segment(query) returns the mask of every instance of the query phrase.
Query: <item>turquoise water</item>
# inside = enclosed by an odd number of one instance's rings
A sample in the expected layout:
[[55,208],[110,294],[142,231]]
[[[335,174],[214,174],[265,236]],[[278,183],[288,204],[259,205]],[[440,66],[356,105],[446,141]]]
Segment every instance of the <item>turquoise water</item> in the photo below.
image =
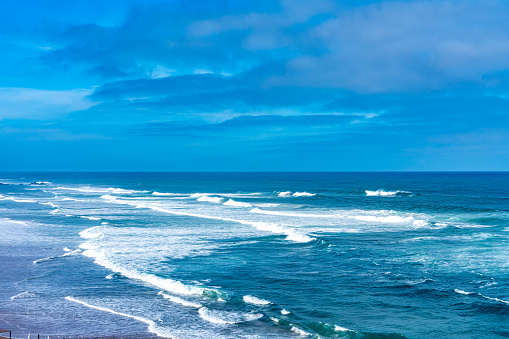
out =
[[206,338],[496,338],[509,337],[509,173],[2,173],[0,191],[0,327],[9,327],[18,338],[31,332],[60,337],[96,336]]

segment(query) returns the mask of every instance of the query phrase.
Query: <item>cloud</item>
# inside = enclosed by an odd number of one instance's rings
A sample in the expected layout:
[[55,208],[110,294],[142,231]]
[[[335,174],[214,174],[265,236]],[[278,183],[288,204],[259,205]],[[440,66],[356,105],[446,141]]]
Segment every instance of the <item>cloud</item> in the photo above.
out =
[[20,88],[0,88],[0,101],[2,104],[0,107],[0,119],[53,119],[69,113],[73,111],[82,110],[90,108],[94,103],[87,98],[93,91],[89,89],[61,90],[63,91]]

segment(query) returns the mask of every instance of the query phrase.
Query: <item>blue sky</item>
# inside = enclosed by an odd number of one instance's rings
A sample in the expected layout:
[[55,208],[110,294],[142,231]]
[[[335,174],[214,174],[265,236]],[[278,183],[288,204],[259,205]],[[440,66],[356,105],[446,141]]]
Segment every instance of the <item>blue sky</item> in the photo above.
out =
[[333,1],[325,0],[241,1],[225,0],[193,1],[91,0],[75,1],[53,0],[23,0],[0,2],[0,170],[264,171],[509,170],[509,1],[455,1]]

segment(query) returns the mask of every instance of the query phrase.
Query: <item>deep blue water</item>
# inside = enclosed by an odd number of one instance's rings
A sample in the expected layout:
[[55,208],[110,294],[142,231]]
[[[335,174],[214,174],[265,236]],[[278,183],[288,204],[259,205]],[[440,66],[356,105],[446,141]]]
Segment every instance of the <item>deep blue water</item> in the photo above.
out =
[[244,338],[509,338],[509,173],[4,173],[0,175],[0,305],[0,327],[9,327],[18,338],[31,332],[54,337],[107,337]]

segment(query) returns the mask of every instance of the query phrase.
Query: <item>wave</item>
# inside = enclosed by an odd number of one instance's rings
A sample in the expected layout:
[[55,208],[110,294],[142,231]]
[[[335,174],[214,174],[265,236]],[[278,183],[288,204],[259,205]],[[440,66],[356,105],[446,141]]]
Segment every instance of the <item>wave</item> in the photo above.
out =
[[71,256],[81,253],[82,251],[83,250],[79,249],[72,251],[73,250],[66,251],[66,249],[63,250],[67,252],[63,254],[58,256],[54,256],[38,259],[33,261],[34,264],[37,264],[43,262],[54,260],[60,258]]
[[165,292],[159,292],[158,295],[161,295],[163,298],[168,299],[173,302],[184,306],[195,308],[200,308],[204,306],[201,304],[183,299],[178,297],[169,295],[164,293]]
[[51,202],[38,202],[43,205],[47,205],[53,208],[58,208],[59,206]]
[[386,191],[383,189],[379,189],[375,191],[365,190],[366,196],[388,196],[405,195],[412,194],[411,192],[405,191],[399,191],[401,190],[393,191]]
[[353,216],[354,219],[364,221],[381,222],[392,223],[396,223],[409,222],[414,220],[414,218],[412,217],[391,216],[374,216],[366,215],[364,216]]
[[14,296],[10,297],[11,300],[27,298],[35,298],[39,296],[35,293],[27,291],[24,292],[20,293]]
[[38,201],[36,200],[30,199],[26,199],[9,196],[6,196],[0,195],[0,200],[8,200],[20,203],[38,203]]
[[266,300],[262,299],[249,295],[245,295],[242,300],[246,303],[256,305],[267,305],[272,304],[271,302]]
[[227,206],[240,207],[252,207],[252,204],[249,203],[236,201],[232,199],[230,199],[223,204]]
[[149,319],[138,316],[115,311],[111,309],[105,307],[93,305],[81,300],[75,298],[68,295],[65,299],[82,305],[90,308],[109,313],[136,320],[144,323],[148,325],[148,331],[162,337],[169,338],[174,338],[174,336],[166,331],[158,327],[155,322]]
[[299,334],[298,335],[307,337],[312,336],[312,334],[301,329],[295,326],[292,326],[290,330],[297,334]]
[[305,192],[296,192],[291,196],[298,197],[308,197],[315,196],[316,194]]
[[87,239],[91,239],[101,237],[105,236],[104,235],[103,233],[98,230],[100,230],[104,227],[102,226],[94,226],[96,227],[89,228],[79,233],[79,235],[83,238]]
[[200,317],[205,320],[212,323],[219,324],[235,324],[252,321],[262,318],[264,314],[254,313],[245,313],[229,311],[215,310],[210,309],[206,307],[201,307],[198,311]]
[[79,246],[86,250],[83,251],[83,255],[94,259],[95,263],[108,269],[113,272],[120,274],[130,279],[141,281],[147,284],[175,294],[186,295],[221,295],[220,291],[209,288],[187,285],[179,281],[167,278],[162,278],[154,274],[150,274],[123,267],[109,260],[103,252],[96,250],[93,245],[86,243]]
[[200,214],[164,208],[158,206],[145,204],[140,202],[123,200],[110,195],[103,195],[102,198],[113,203],[130,205],[135,206],[138,208],[146,208],[165,213],[176,215],[181,215],[200,218],[233,222],[251,226],[261,230],[278,234],[282,234],[286,235],[288,240],[304,243],[310,242],[317,239],[310,236],[303,234],[292,228],[285,227],[277,224],[242,220]]
[[134,194],[138,194],[149,193],[149,191],[143,190],[142,191],[138,190],[130,190],[119,188],[115,188],[109,187],[111,188],[92,187],[88,186],[78,187],[64,187],[60,186],[55,189],[64,190],[69,190],[76,191],[84,193],[90,193],[94,194],[109,193],[123,195]]
[[337,217],[340,215],[332,214],[325,215],[317,214],[313,214],[297,213],[278,211],[271,211],[263,210],[259,208],[255,208],[250,211],[252,213],[271,215],[279,216],[298,217],[305,217],[324,218]]
[[86,216],[80,216],[80,218],[89,219],[87,220],[92,220],[97,221],[102,219],[100,217]]
[[293,193],[290,191],[285,191],[283,192],[278,192],[277,196],[278,195],[280,197],[291,197],[289,196],[298,197],[309,197],[317,195],[313,193],[303,192],[297,192]]
[[283,315],[287,315],[291,313],[292,312],[285,310],[287,309],[283,309],[279,312]]
[[155,196],[182,196],[185,194],[171,193],[164,193],[155,191],[151,194]]
[[36,182],[31,182],[30,185],[48,185],[52,184],[52,182],[46,181],[34,181]]
[[459,289],[455,289],[454,291],[459,294],[466,295],[476,295],[485,299],[509,305],[509,301],[493,297],[489,297],[479,293],[471,292],[464,291]]
[[205,196],[200,196],[197,200],[197,201],[201,201],[215,203],[221,203],[225,201],[225,198],[221,197],[214,197],[203,195]]

